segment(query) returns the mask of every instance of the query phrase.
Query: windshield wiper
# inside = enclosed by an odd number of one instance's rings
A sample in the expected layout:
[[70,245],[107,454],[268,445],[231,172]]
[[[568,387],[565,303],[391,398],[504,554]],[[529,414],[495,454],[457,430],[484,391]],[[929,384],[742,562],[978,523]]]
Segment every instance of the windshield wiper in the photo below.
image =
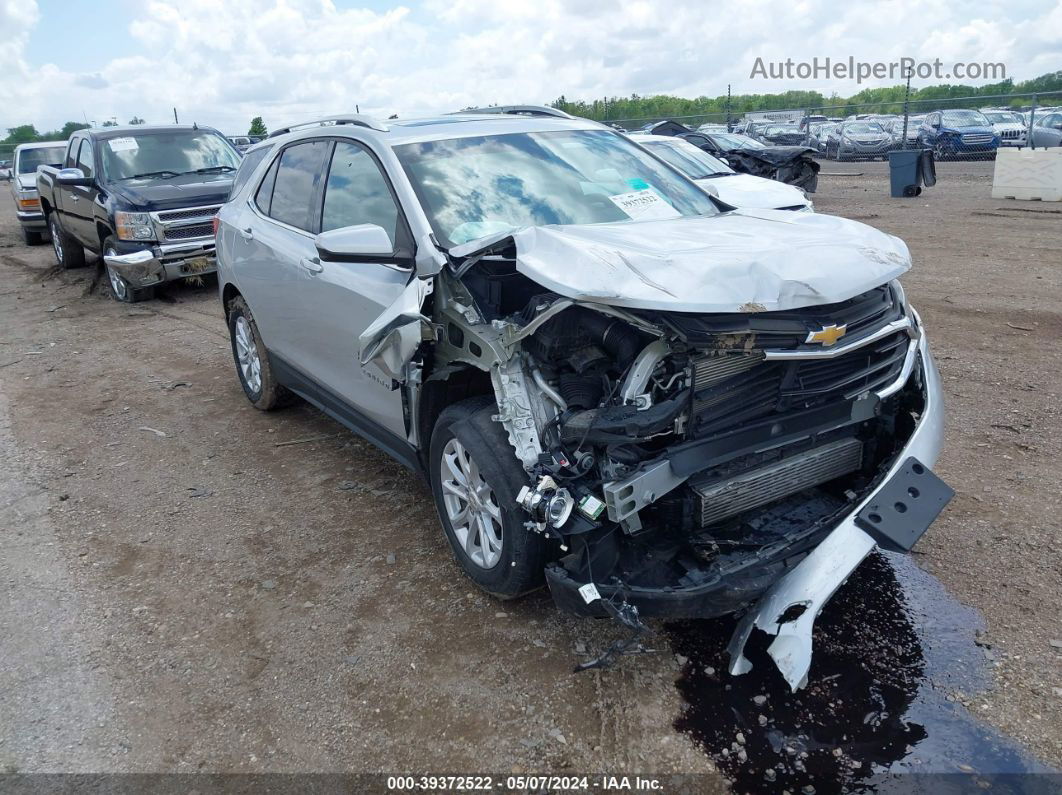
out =
[[197,169],[191,171],[183,172],[185,174],[197,174],[220,173],[225,173],[235,171],[235,168],[227,165],[217,165],[219,166],[208,167]]
[[713,172],[715,173],[708,174],[698,178],[701,179],[709,179],[723,177],[732,176],[736,174],[736,172]]
[[121,178],[121,180],[126,180],[151,177],[155,177],[170,178],[180,176],[180,173],[172,170],[159,170],[159,171],[139,173],[128,177]]

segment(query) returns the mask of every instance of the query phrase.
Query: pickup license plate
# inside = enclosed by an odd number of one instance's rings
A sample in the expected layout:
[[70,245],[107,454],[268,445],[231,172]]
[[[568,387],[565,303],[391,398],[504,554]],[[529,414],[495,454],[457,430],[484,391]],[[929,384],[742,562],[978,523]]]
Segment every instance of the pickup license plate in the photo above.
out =
[[927,467],[913,457],[909,457],[900,468],[884,485],[876,495],[855,517],[856,524],[872,536],[884,550],[908,552],[924,533],[954,495],[954,491]]

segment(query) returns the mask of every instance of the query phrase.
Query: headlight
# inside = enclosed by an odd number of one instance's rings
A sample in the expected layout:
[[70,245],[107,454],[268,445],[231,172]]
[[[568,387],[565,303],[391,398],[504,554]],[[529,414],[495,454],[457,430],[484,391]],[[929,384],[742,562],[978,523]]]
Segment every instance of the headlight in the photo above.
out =
[[117,237],[121,240],[150,241],[154,239],[154,229],[149,215],[144,213],[115,212]]
[[904,290],[898,279],[894,279],[890,285],[898,303],[902,306],[903,311],[905,315],[910,315],[911,313],[910,307]]

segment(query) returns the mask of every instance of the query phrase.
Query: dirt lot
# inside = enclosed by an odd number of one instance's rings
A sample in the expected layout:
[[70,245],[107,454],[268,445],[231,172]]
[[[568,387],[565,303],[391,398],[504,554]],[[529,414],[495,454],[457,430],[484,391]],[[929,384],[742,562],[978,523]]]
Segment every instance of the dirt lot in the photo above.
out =
[[[688,661],[659,637],[660,654],[627,659],[617,670],[571,675],[578,650],[601,648],[618,635],[612,624],[564,618],[544,593],[504,605],[480,594],[458,574],[435,518],[429,492],[416,477],[308,406],[266,415],[251,408],[239,389],[214,284],[171,287],[156,301],[129,307],[112,302],[94,285],[95,267],[58,273],[50,247],[26,248],[5,201],[0,226],[0,731],[0,769],[26,771],[701,772],[712,775],[713,759],[687,734],[674,729],[690,695],[675,685]],[[825,163],[816,208],[870,223],[906,239],[917,265],[903,282],[930,331],[950,406],[947,445],[937,470],[957,491],[956,499],[920,543],[914,559],[956,598],[983,613],[986,630],[978,637],[991,668],[985,692],[948,694],[1046,762],[1062,766],[1062,629],[1059,618],[1062,496],[1062,207],[989,199],[991,163],[944,163],[938,185],[916,200],[889,199],[885,164]],[[751,676],[778,676],[762,665]]]

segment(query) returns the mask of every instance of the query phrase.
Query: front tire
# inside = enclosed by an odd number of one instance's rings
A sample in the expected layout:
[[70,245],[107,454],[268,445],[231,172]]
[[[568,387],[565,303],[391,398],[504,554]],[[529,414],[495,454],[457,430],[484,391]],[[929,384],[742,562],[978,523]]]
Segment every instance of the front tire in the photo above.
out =
[[[104,262],[104,267],[111,296],[117,301],[125,303],[134,303],[154,298],[155,290],[154,286],[134,288],[119,274]],[[103,257],[117,255],[117,246],[114,237],[109,237],[104,241]]]
[[249,308],[241,295],[230,301],[228,312],[228,323],[232,350],[239,380],[247,398],[257,408],[266,412],[286,404],[291,393],[276,380],[272,372],[267,352]]
[[543,536],[525,527],[528,515],[515,504],[519,488],[528,482],[528,476],[518,461],[503,426],[491,418],[498,409],[492,399],[473,398],[450,406],[442,412],[433,431],[429,454],[429,475],[439,517],[456,559],[465,574],[482,589],[501,599],[513,599],[543,585],[545,565],[553,550],[553,544]]
[[64,270],[85,266],[84,248],[77,240],[63,231],[56,212],[52,212],[49,216],[49,226],[54,251],[59,267]]
[[22,234],[25,244],[29,246],[35,246],[40,245],[43,241],[41,232],[37,230],[22,227]]

